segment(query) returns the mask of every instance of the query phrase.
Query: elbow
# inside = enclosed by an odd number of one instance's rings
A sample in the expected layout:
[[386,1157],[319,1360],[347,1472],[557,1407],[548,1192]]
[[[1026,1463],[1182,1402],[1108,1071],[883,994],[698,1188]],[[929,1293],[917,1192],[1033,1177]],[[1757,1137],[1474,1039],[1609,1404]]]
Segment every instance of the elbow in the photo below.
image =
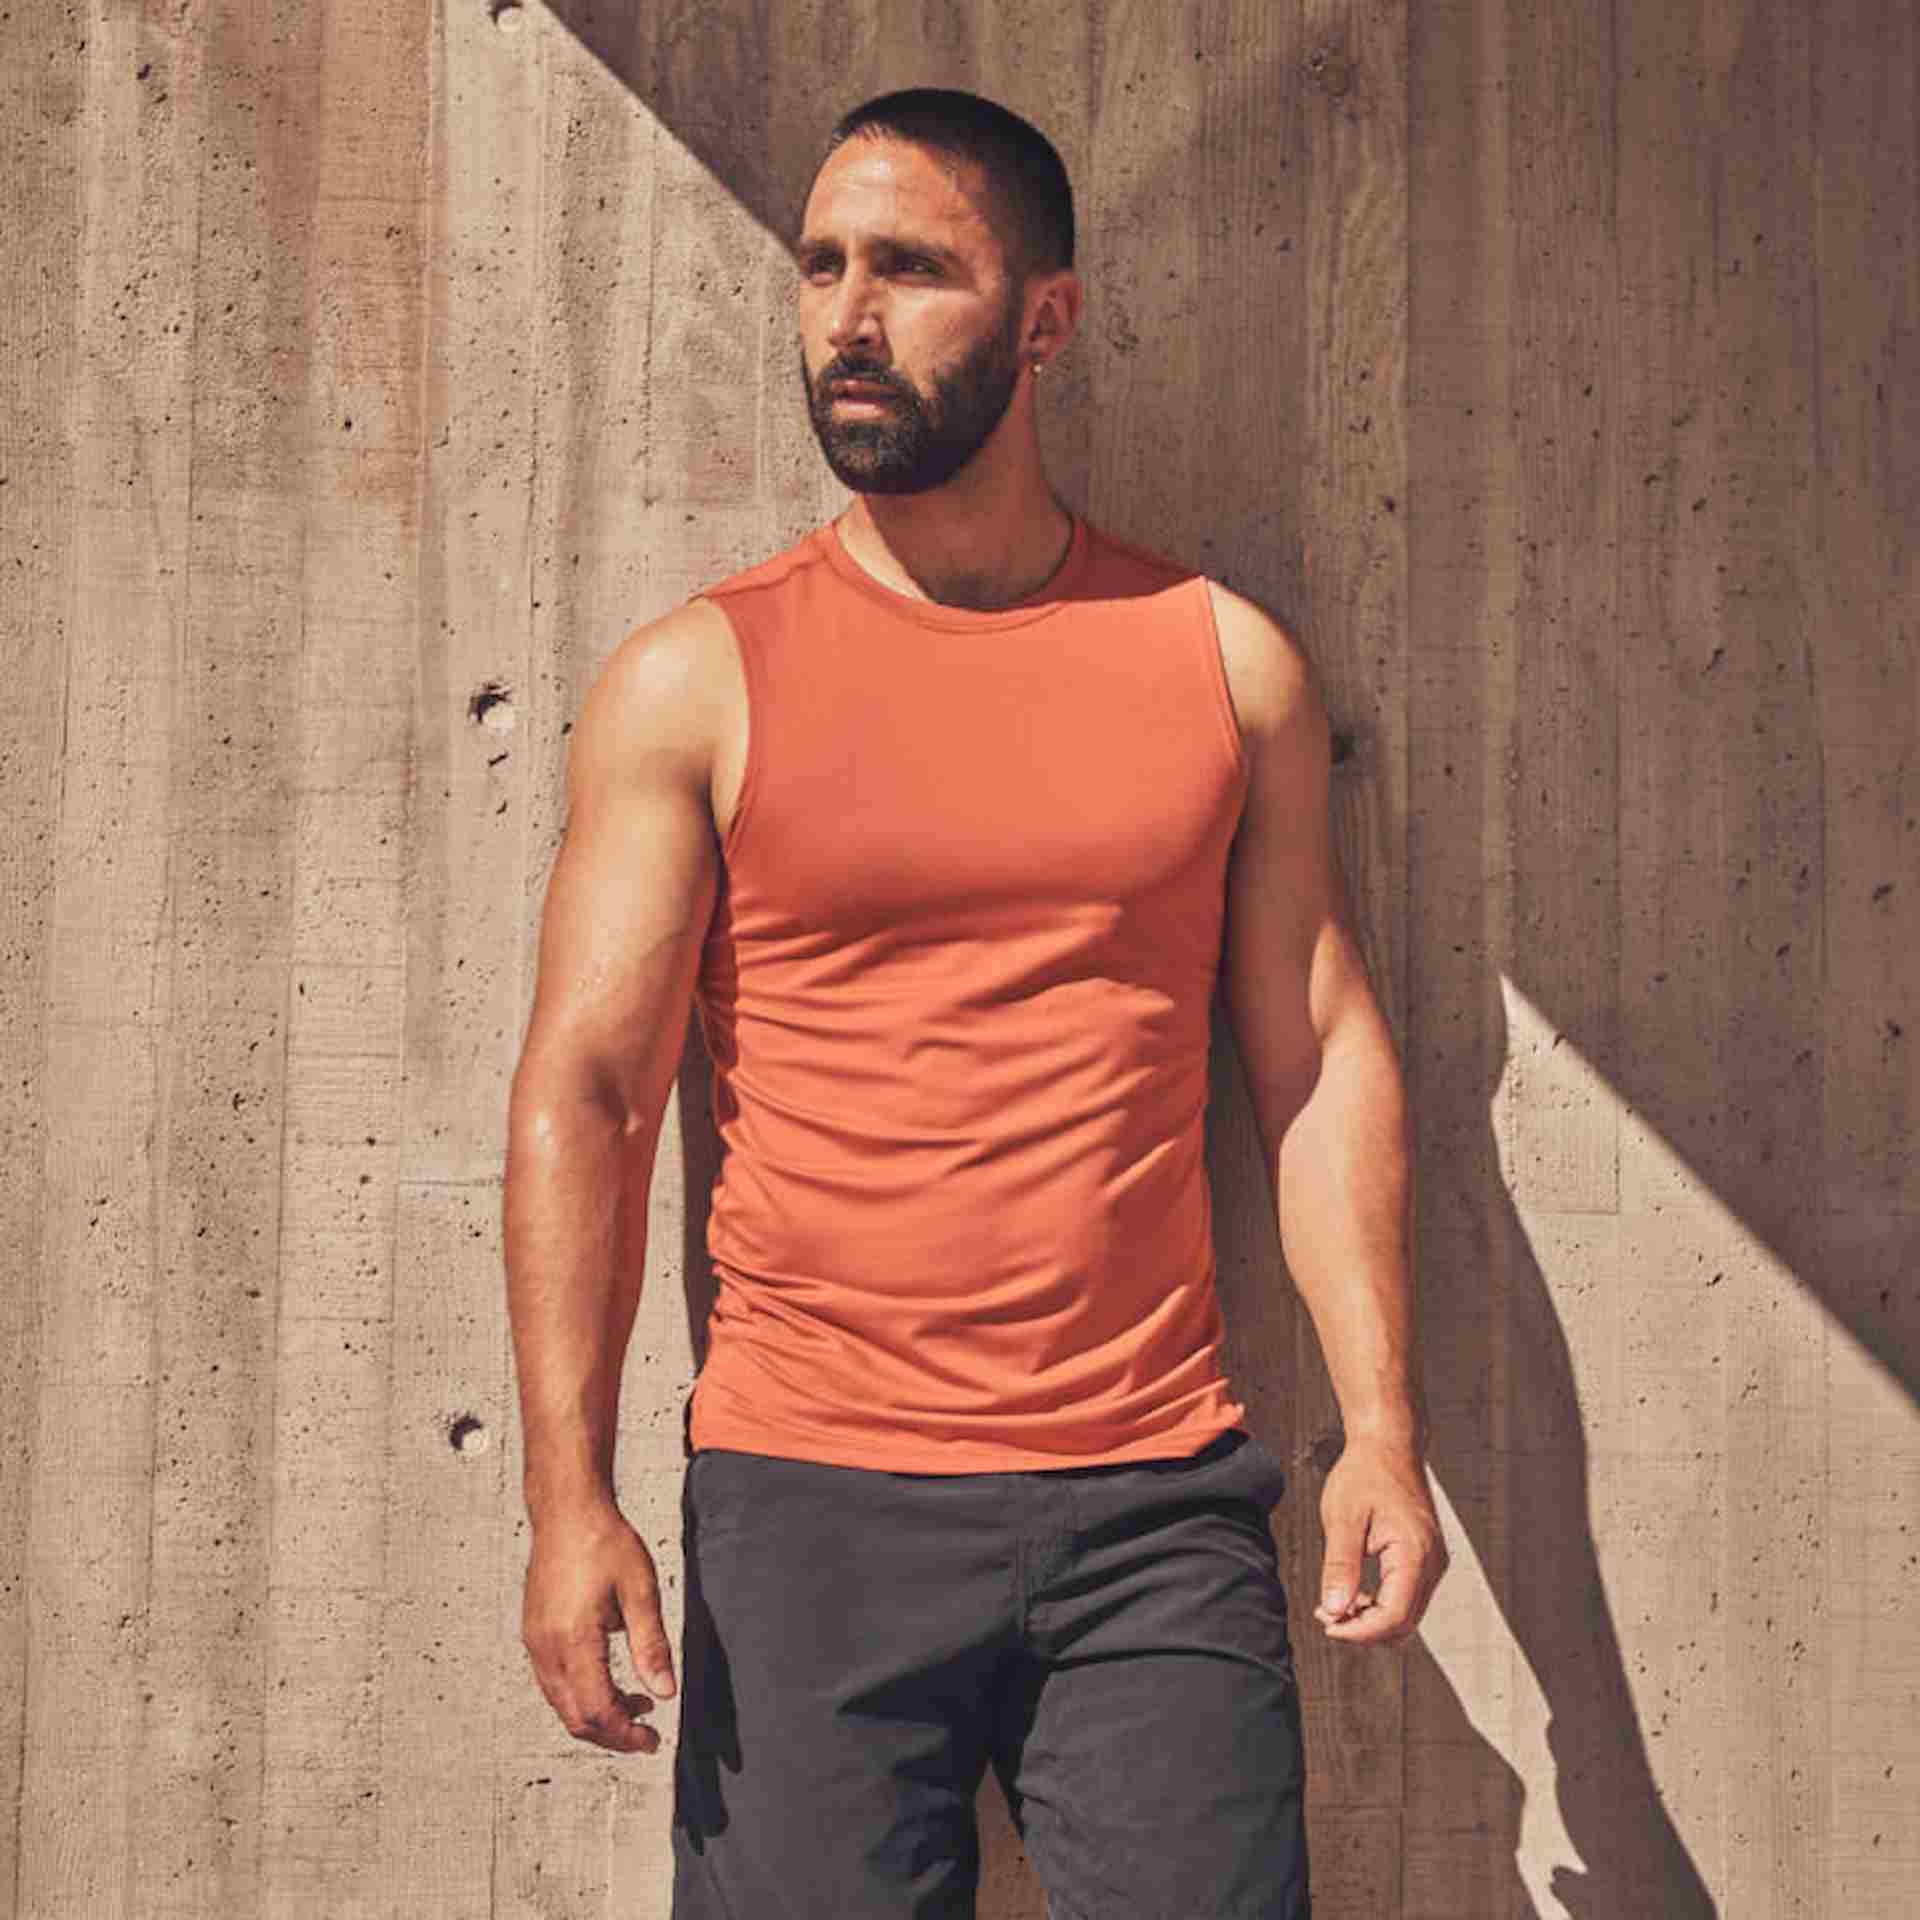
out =
[[1313,1077],[1296,1079],[1298,1095],[1282,1133],[1310,1120],[1315,1131],[1323,1124],[1333,1136],[1352,1142],[1363,1154],[1378,1161],[1383,1172],[1399,1172],[1411,1167],[1414,1145],[1414,1124],[1405,1082],[1394,1046],[1383,1022],[1378,1017],[1345,1020],[1328,1031],[1318,1049]]
[[1256,1123],[1270,1164],[1302,1115],[1309,1110],[1322,1084],[1326,1061],[1325,1050],[1316,1043],[1311,1050],[1287,1062],[1283,1068],[1247,1074],[1248,1091]]
[[509,1096],[509,1132],[516,1144],[543,1154],[565,1149],[584,1126],[614,1132],[628,1139],[657,1132],[660,1114],[649,1117],[624,1075],[587,1055],[560,1061],[550,1056],[525,1056],[514,1075]]

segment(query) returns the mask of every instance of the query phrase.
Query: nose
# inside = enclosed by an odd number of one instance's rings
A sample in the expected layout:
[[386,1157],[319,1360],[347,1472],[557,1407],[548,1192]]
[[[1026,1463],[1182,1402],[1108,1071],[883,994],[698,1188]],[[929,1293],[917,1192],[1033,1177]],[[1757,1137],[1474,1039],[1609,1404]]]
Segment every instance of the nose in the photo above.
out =
[[877,306],[878,289],[874,278],[859,267],[849,265],[833,292],[828,315],[828,343],[836,354],[855,344],[871,350],[880,346],[884,338]]

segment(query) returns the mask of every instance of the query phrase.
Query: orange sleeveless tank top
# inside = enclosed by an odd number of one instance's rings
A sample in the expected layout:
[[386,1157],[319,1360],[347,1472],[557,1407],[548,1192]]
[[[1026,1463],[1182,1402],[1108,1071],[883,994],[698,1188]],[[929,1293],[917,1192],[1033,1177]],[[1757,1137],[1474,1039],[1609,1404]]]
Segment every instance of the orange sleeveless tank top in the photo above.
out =
[[1185,1457],[1245,1417],[1224,1376],[1204,1135],[1211,1002],[1223,933],[1225,865],[1248,778],[1203,577],[1104,535],[1076,516],[1067,559],[1040,594],[991,613],[947,607],[893,591],[851,560],[832,525],[709,592],[736,632],[749,700],[746,764],[696,988],[723,1154],[706,1236],[718,1289],[687,1419],[690,1445],[934,1474]]

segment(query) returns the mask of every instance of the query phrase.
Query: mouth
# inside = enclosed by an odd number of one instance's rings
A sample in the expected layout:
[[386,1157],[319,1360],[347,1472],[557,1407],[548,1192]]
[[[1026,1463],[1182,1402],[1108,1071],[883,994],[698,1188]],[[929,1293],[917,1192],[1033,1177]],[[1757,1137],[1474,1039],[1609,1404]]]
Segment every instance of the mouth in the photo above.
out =
[[853,381],[840,381],[833,384],[827,391],[830,401],[837,403],[843,402],[862,405],[898,404],[898,397],[892,388],[880,383]]

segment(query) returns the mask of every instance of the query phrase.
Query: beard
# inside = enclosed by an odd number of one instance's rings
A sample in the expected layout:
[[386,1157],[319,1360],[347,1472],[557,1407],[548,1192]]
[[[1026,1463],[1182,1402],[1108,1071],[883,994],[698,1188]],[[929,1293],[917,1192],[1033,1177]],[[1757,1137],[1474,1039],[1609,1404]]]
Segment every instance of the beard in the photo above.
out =
[[[900,495],[923,493],[945,484],[966,465],[1001,423],[1018,383],[1020,365],[1017,342],[1020,308],[1014,301],[1000,330],[981,341],[957,366],[934,378],[930,393],[923,394],[901,374],[842,354],[829,361],[814,380],[807,377],[803,348],[801,371],[811,423],[829,467],[844,486],[857,493]],[[835,416],[830,388],[837,382],[854,379],[886,388],[894,401],[888,415],[849,421]]]

